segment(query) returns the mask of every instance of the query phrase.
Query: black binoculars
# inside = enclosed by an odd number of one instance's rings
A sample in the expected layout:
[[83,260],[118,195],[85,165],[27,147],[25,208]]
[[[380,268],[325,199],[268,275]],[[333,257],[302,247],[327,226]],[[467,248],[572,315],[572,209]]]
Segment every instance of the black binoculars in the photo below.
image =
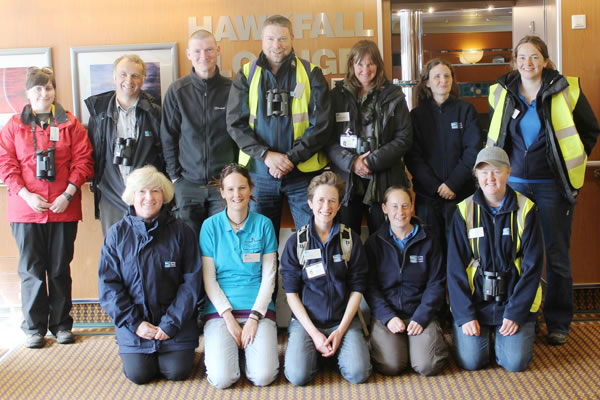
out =
[[114,146],[113,164],[118,165],[127,166],[131,166],[133,163],[133,157],[135,142],[135,138],[116,138]]
[[288,92],[282,89],[271,89],[267,91],[267,117],[276,116],[289,116],[289,96]]
[[53,182],[56,178],[55,165],[55,149],[50,149],[46,150],[40,150],[36,151],[36,179],[43,179],[49,182]]
[[502,302],[507,300],[508,294],[508,282],[510,274],[506,272],[489,272],[483,271],[483,301],[491,301]]
[[356,153],[360,155],[365,153],[369,151],[372,151],[376,150],[376,140],[374,137],[362,138],[358,137],[357,140]]

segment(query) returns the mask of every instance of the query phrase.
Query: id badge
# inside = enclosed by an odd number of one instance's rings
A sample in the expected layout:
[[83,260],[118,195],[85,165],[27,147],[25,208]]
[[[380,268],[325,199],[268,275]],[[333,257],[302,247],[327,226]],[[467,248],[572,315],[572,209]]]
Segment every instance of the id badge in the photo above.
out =
[[472,239],[477,238],[484,237],[484,228],[482,227],[477,227],[479,228],[475,228],[469,229],[468,235],[468,239]]
[[350,121],[350,117],[349,112],[340,112],[335,114],[336,120],[336,122],[348,122]]
[[54,142],[60,141],[59,140],[59,128],[54,126],[51,126],[50,129],[50,140]]
[[355,135],[341,135],[340,138],[340,146],[344,148],[351,149],[356,149],[357,145],[357,136]]
[[260,253],[247,253],[243,254],[243,263],[249,263],[260,262]]
[[296,86],[293,92],[293,97],[297,99],[299,99],[301,98],[305,88],[305,84],[303,83],[298,82],[297,84],[296,82]]
[[321,249],[311,249],[309,250],[304,250],[304,259],[307,261],[317,259],[321,259]]
[[307,275],[309,279],[317,278],[325,275],[325,270],[322,262],[319,262],[305,267],[307,274]]

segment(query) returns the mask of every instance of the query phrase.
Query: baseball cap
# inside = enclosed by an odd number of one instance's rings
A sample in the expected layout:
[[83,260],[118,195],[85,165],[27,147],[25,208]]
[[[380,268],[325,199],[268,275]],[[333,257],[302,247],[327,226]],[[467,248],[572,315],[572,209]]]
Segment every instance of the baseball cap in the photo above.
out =
[[499,147],[494,146],[484,148],[478,153],[475,164],[474,169],[481,163],[486,163],[491,165],[495,167],[501,167],[503,166],[510,167],[510,162],[507,153],[503,149]]

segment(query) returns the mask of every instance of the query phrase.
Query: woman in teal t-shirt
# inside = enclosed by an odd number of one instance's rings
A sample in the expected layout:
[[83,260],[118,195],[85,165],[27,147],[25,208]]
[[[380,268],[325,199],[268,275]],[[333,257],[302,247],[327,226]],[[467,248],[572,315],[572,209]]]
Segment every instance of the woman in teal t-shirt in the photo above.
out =
[[249,202],[252,197],[253,184],[248,172],[243,166],[231,164],[223,168],[219,181],[220,192],[227,205],[225,210],[207,219],[203,224],[200,236],[200,244],[203,256],[203,279],[209,301],[204,311],[205,362],[208,382],[221,389],[229,387],[240,378],[239,352],[243,350],[245,354],[245,370],[247,378],[256,386],[266,386],[273,382],[278,374],[279,366],[274,306],[272,296],[275,287],[277,256],[277,242],[272,224],[269,219],[259,214],[249,211]]

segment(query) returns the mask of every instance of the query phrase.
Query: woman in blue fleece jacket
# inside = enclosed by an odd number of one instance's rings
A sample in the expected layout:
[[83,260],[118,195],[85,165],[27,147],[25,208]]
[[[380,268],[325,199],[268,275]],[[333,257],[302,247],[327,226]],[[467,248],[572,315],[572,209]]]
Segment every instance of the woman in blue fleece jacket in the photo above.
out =
[[445,272],[442,261],[442,253],[437,240],[432,237],[431,233],[425,230],[418,219],[412,217],[413,205],[410,192],[406,187],[392,186],[385,191],[382,208],[388,222],[367,239],[365,246],[369,263],[369,283],[365,297],[373,313],[371,329],[371,354],[374,367],[380,372],[387,375],[397,375],[408,367],[409,363],[417,373],[427,376],[434,375],[445,366],[447,358],[447,348],[440,325],[434,316],[444,302],[445,288]]
[[[368,267],[359,235],[334,220],[340,208],[345,185],[342,179],[333,172],[327,171],[312,179],[308,189],[308,203],[314,214],[309,225],[290,237],[286,244],[281,260],[281,273],[287,300],[293,314],[289,327],[288,345],[285,356],[285,377],[296,386],[309,383],[317,375],[319,358],[337,356],[339,368],[344,378],[353,383],[361,383],[367,380],[371,372],[368,347],[356,314],[366,287]],[[352,244],[351,252],[344,253],[343,240]],[[306,243],[303,251],[298,251],[299,244]]]

